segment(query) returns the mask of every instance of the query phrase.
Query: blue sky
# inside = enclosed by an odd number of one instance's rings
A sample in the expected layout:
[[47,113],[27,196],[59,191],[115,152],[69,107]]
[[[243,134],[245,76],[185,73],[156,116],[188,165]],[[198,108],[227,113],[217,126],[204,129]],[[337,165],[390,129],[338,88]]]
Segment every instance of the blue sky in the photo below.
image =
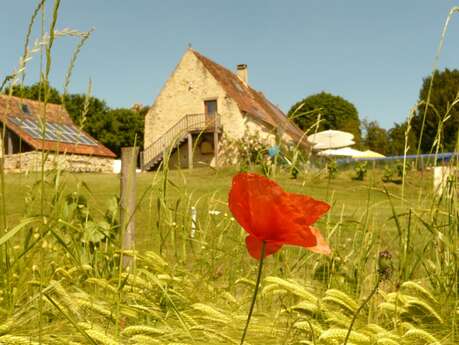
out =
[[[250,1],[172,0],[165,1],[151,0],[62,0],[57,29],[70,28],[85,31],[94,27],[95,31],[81,52],[76,65],[70,87],[72,93],[85,92],[89,78],[93,83],[93,95],[103,99],[112,107],[129,107],[134,103],[151,104],[189,44],[206,56],[231,69],[241,62],[249,65],[249,83],[285,111],[298,100],[315,93],[325,91],[344,97],[355,104],[361,117],[376,120],[387,129],[395,122],[403,121],[416,101],[423,78],[430,74],[443,25],[450,8],[459,5],[459,1],[441,0],[388,0],[384,1],[338,0],[254,0]],[[16,68],[22,52],[25,32],[36,1],[26,0],[1,0],[0,19],[0,37],[2,44],[0,59],[0,79]],[[76,39],[66,38],[58,40],[54,48],[52,69],[50,78],[53,86],[62,89],[63,80]],[[459,64],[459,18],[452,18],[439,64],[440,68],[457,68]],[[39,57],[35,56],[29,66],[26,83],[38,81]],[[32,37],[37,38],[41,29],[36,24]],[[48,0],[48,15],[54,1]]]

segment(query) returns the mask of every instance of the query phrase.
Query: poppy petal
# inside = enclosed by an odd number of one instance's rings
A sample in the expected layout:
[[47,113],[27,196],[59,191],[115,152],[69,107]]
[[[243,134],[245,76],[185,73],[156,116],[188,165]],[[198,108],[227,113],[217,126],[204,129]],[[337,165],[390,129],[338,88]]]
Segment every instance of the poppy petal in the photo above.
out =
[[[254,258],[258,260],[262,259],[261,258],[262,245],[262,241],[256,238],[255,236],[250,235],[246,237],[246,244],[249,254]],[[265,257],[270,255],[276,252],[282,247],[282,243],[270,242],[266,242],[265,249]]]
[[315,252],[329,255],[331,251],[326,242],[318,230],[310,226],[331,208],[327,203],[316,200],[308,196],[286,192],[275,182],[263,176],[250,173],[240,173],[233,177],[232,187],[229,194],[228,205],[238,223],[250,234],[246,239],[246,244],[250,255],[257,259],[261,256],[262,241],[266,241],[266,256],[275,252],[281,248],[283,244],[297,245],[308,248]]
[[315,223],[318,219],[330,209],[330,205],[326,203],[312,198],[308,196],[294,193],[286,193],[291,205],[290,207],[293,207],[298,214],[298,212],[303,215],[296,220],[307,225],[311,225]]
[[297,194],[284,192],[283,196],[278,201],[278,210],[276,218],[276,226],[270,239],[273,241],[294,245],[302,246],[307,248],[316,246],[317,242],[316,236],[311,230],[310,225],[313,223],[331,207],[327,204],[309,197]]
[[230,209],[233,215],[237,221],[247,232],[251,232],[251,220],[249,204],[249,191],[247,187],[247,183],[241,174],[239,174],[233,177],[232,186],[229,194],[228,203]]
[[274,221],[275,214],[274,210],[277,206],[276,199],[284,194],[283,190],[273,181],[263,176],[249,173],[241,173],[233,177],[232,187],[230,191],[228,204],[231,211],[238,222],[247,232],[254,235],[259,238],[265,239],[269,239],[269,233]]
[[316,237],[317,244],[313,247],[308,247],[307,249],[311,251],[319,254],[323,254],[328,256],[331,255],[331,250],[328,244],[320,232],[317,228],[311,227],[311,231]]

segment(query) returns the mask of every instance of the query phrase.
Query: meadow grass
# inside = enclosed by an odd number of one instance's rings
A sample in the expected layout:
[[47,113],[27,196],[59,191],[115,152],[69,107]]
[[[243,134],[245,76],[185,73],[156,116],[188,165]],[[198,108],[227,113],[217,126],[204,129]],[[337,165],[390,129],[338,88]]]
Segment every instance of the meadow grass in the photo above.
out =
[[[45,173],[45,210],[40,210],[42,199],[33,197],[35,188],[40,188],[40,174],[9,174],[4,177],[8,195],[7,212],[10,232],[17,224],[27,222],[9,242],[8,252],[9,278],[2,281],[1,309],[0,340],[6,342],[56,344],[72,343],[117,344],[166,344],[237,343],[243,324],[254,282],[256,262],[248,256],[244,244],[244,232],[231,216],[227,207],[227,195],[235,169],[202,169],[138,174],[137,243],[137,251],[126,254],[136,256],[136,268],[130,274],[119,271],[119,244],[117,223],[94,230],[94,224],[102,224],[111,199],[119,193],[119,176],[110,174],[76,174],[52,172]],[[287,173],[279,172],[274,178],[288,191],[302,193],[330,202],[333,209],[317,224],[329,239],[333,252],[332,258],[322,257],[299,248],[288,247],[266,260],[261,291],[247,339],[249,343],[278,344],[401,344],[426,343],[453,344],[456,338],[457,248],[457,205],[433,198],[430,173],[411,171],[405,179],[405,199],[401,200],[402,185],[381,182],[382,171],[375,170],[363,181],[352,180],[350,171],[340,172],[334,180],[317,173],[305,174],[292,180]],[[390,253],[385,280],[379,283],[378,263],[381,250]],[[191,238],[191,205],[198,209],[196,236]],[[449,217],[452,205],[456,211],[453,220]],[[30,324],[40,325],[40,331],[30,328]]]

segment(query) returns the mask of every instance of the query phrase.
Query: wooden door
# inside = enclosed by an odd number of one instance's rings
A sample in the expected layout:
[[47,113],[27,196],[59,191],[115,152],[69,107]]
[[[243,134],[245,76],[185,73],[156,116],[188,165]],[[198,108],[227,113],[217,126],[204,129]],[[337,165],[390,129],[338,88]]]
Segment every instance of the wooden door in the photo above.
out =
[[207,125],[212,125],[215,121],[216,116],[217,112],[217,100],[206,100],[205,102],[204,100],[205,112],[205,116]]

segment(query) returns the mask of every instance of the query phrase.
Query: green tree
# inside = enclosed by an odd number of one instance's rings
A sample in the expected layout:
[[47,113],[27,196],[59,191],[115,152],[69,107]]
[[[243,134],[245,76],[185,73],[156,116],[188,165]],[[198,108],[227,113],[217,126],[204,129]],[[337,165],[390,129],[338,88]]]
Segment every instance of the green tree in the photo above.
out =
[[394,126],[388,131],[389,145],[388,154],[393,155],[403,155],[405,151],[406,134],[408,134],[407,141],[408,146],[407,154],[412,154],[416,153],[417,145],[416,135],[412,129],[407,133],[407,121],[400,123],[394,123]]
[[129,109],[122,108],[110,110],[104,114],[101,114],[91,122],[92,127],[91,130],[98,134],[97,139],[99,140],[116,154],[119,156],[121,152],[121,147],[133,146],[134,145],[141,147],[143,146],[144,124],[144,113]]
[[110,109],[104,101],[92,96],[88,97],[83,94],[70,94],[65,96],[64,104],[66,109],[73,121],[84,129],[90,134],[97,137],[94,127],[98,127],[94,123],[100,121]]
[[387,131],[383,128],[380,127],[377,121],[372,121],[368,122],[366,119],[362,121],[362,125],[365,134],[363,140],[363,146],[369,149],[374,151],[385,155],[388,154],[389,143],[389,139]]
[[336,96],[326,92],[322,92],[317,94],[309,96],[294,104],[288,112],[288,116],[293,118],[293,121],[302,129],[306,131],[314,126],[317,122],[318,114],[321,113],[321,121],[318,130],[336,129],[352,133],[354,136],[356,144],[359,145],[361,140],[360,125],[360,121],[357,109],[352,103],[339,96]]
[[[429,103],[426,111],[425,101],[427,102],[429,90],[432,78],[431,76],[424,79],[420,92],[419,99],[421,103],[413,119],[412,123],[414,132],[421,141],[421,148],[422,152],[430,152],[434,144],[435,139],[439,130],[441,135],[441,142],[440,140],[441,149],[450,151],[455,149],[459,127],[459,104],[452,104],[457,99],[459,90],[459,70],[456,69],[452,70],[446,69],[443,71],[434,71],[432,87]],[[421,139],[421,131],[424,121],[424,127]]]
[[[45,86],[46,84],[42,82],[38,82],[30,86],[24,85],[20,86],[20,85],[13,86],[12,89],[6,89],[4,93],[9,94],[11,90],[13,96],[34,100],[38,100],[43,101],[44,99]],[[62,99],[60,94],[58,90],[47,84],[48,88],[47,90],[48,94],[48,103],[58,104],[62,104]]]

